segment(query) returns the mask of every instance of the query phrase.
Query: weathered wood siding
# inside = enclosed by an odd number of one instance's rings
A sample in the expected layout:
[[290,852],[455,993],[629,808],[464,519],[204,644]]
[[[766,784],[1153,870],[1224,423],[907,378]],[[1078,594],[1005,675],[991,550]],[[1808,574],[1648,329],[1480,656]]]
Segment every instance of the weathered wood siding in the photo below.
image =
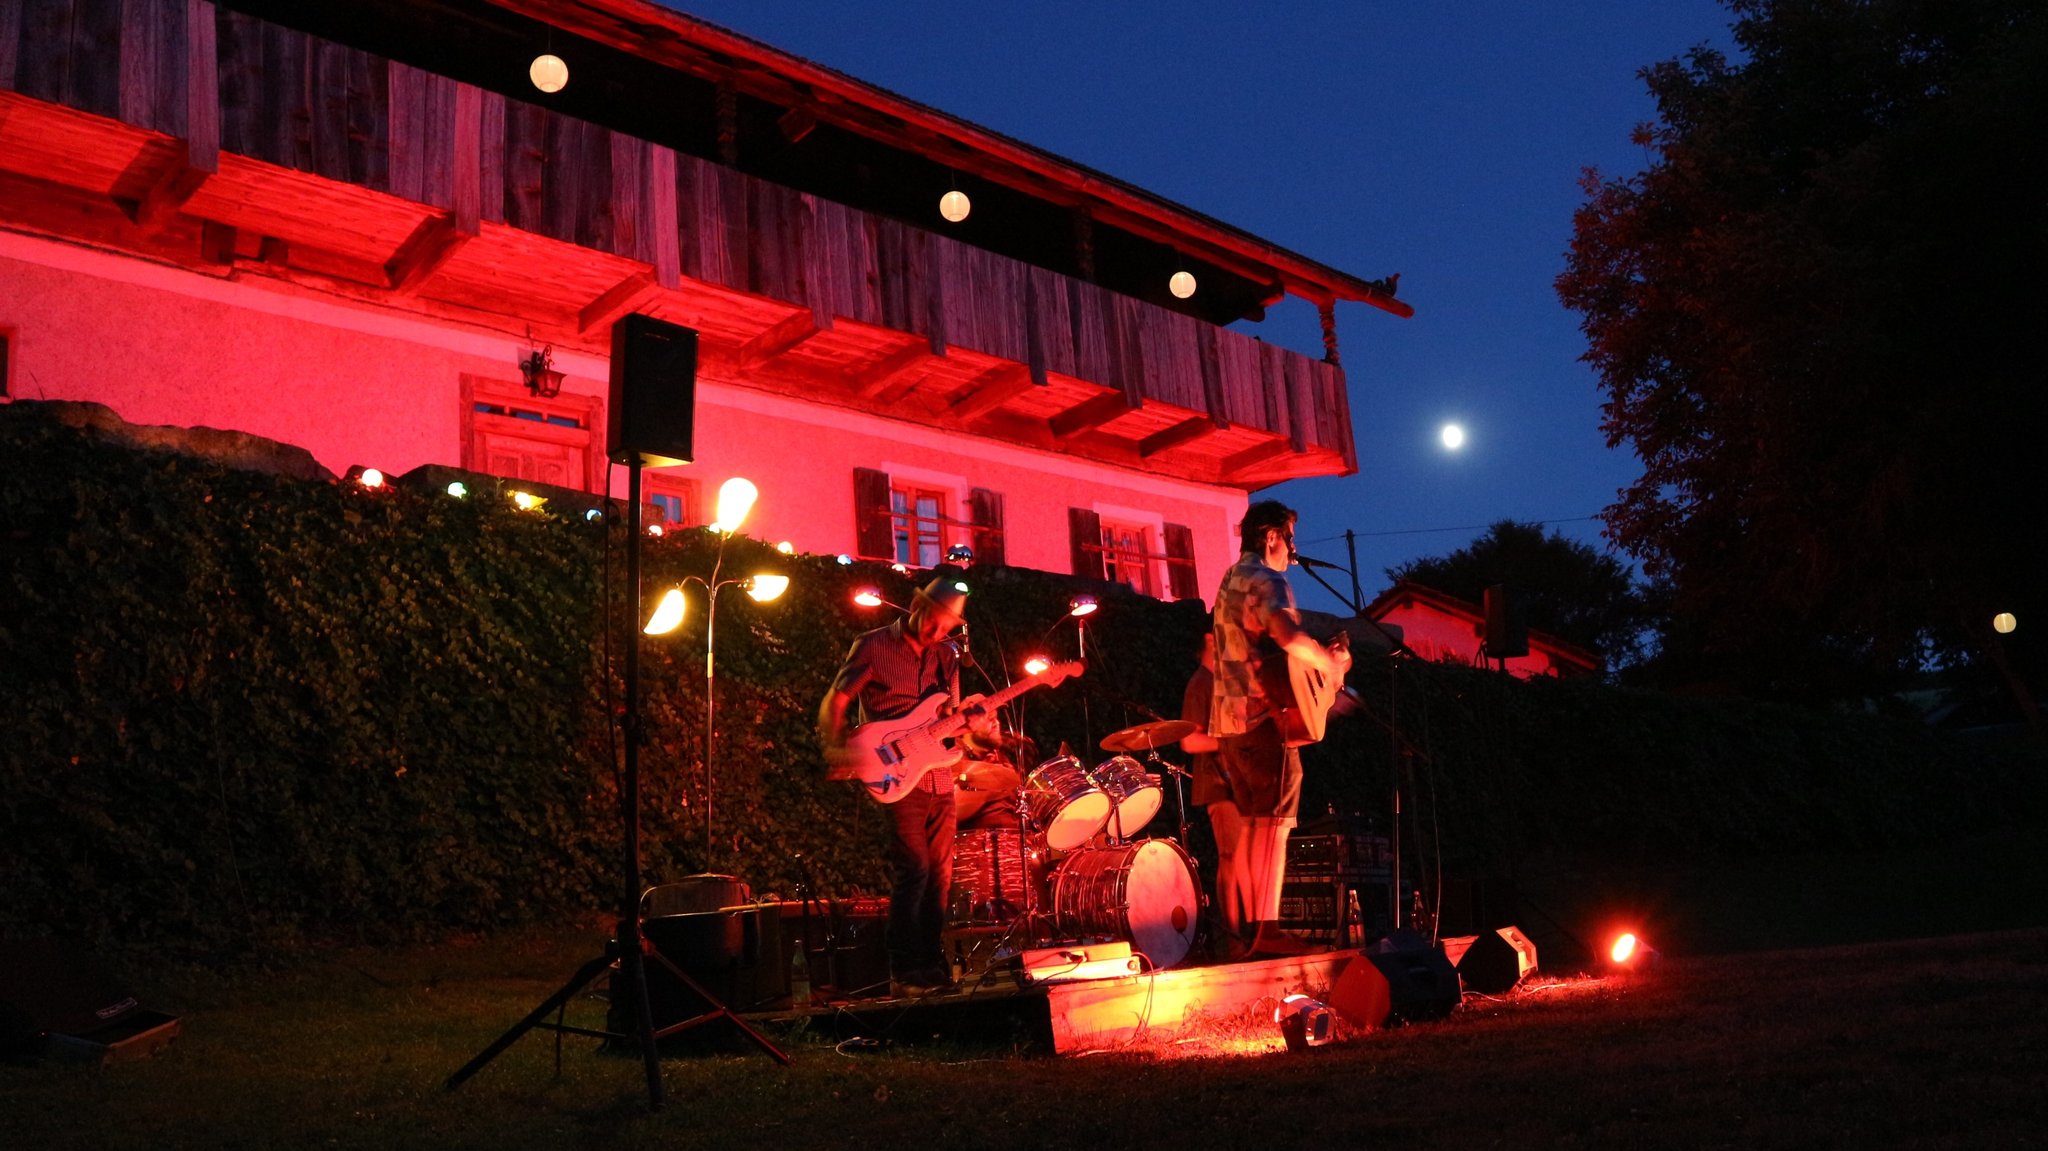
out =
[[[1131,404],[1165,404],[1289,436],[1297,450],[1327,447],[1352,460],[1343,375],[1336,367],[912,226],[808,195],[587,122],[196,0],[0,0],[0,87],[178,137],[217,122],[223,150],[447,210],[463,225],[480,219],[648,263],[665,285],[681,276],[928,338],[935,352],[954,346],[1029,365],[1038,380],[1053,372],[1122,391]],[[216,91],[191,91],[209,39],[215,44]]]

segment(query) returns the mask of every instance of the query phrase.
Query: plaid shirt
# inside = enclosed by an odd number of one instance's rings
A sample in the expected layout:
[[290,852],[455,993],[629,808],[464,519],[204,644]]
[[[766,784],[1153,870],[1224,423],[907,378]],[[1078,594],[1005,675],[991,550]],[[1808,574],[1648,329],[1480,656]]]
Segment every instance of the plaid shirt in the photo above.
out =
[[1274,614],[1296,608],[1291,587],[1282,575],[1267,567],[1259,555],[1247,551],[1226,573],[1217,594],[1213,616],[1216,662],[1208,733],[1219,737],[1243,734],[1266,717],[1267,709],[1257,677],[1264,659],[1284,657],[1269,635]]

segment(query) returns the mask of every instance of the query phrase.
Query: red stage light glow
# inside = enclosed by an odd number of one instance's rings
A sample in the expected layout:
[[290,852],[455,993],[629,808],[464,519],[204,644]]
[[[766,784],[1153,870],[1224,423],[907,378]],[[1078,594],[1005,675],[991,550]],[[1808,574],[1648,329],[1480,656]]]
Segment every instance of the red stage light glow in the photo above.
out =
[[1634,956],[1637,946],[1637,937],[1632,933],[1624,932],[1615,939],[1610,949],[1610,958],[1613,963],[1619,965],[1626,964]]

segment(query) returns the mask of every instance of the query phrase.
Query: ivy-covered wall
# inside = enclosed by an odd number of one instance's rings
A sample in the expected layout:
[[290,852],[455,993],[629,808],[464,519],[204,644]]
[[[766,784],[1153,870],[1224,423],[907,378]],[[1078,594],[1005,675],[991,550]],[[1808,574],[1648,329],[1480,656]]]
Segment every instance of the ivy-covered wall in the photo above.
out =
[[[298,940],[423,935],[589,912],[617,902],[617,737],[626,608],[622,517],[590,521],[567,494],[538,513],[516,510],[495,481],[472,475],[469,499],[448,497],[444,480],[381,490],[267,474],[66,426],[27,403],[0,407],[0,933],[76,933],[100,945],[205,959]],[[1468,670],[1376,662],[1353,673],[1368,710],[1306,753],[1305,811],[1384,812],[1395,769],[1451,862],[1489,870],[1534,850],[1696,852],[1906,840],[2042,810],[2038,755],[1952,746],[1916,729],[1749,704],[1630,695],[1590,683],[1522,683]],[[813,734],[816,704],[852,637],[889,617],[850,603],[865,583],[906,604],[913,577],[816,556],[786,556],[739,536],[725,552],[724,575],[772,569],[793,577],[782,600],[758,605],[730,587],[720,600],[712,843],[705,842],[703,596],[678,634],[644,642],[643,822],[650,882],[708,869],[737,873],[760,891],[886,891],[882,809],[846,784],[824,781]],[[1087,674],[1024,698],[1023,727],[1049,758],[1064,741],[1092,764],[1107,754],[1083,750],[1110,730],[1177,710],[1207,613],[1096,587],[1106,606],[1087,621]],[[1064,611],[1076,581],[1042,572],[977,570],[969,614],[977,657],[995,680],[1036,651],[1070,658],[1080,637]],[[647,587],[711,573],[716,541],[692,530],[645,542]],[[1170,833],[1177,817],[1170,796],[1152,834]],[[1198,811],[1193,846],[1211,855]]]

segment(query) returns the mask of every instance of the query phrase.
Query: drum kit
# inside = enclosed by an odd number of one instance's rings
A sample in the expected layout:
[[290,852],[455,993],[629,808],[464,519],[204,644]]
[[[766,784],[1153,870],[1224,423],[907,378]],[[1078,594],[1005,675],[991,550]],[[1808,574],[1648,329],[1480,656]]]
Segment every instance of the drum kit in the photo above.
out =
[[[1021,948],[1078,942],[1125,942],[1155,970],[1175,966],[1187,957],[1196,939],[1202,893],[1195,861],[1181,845],[1188,831],[1182,784],[1187,771],[1160,758],[1158,750],[1200,730],[1188,721],[1162,720],[1120,729],[1099,743],[1111,756],[1092,768],[1065,750],[1022,775],[1008,763],[970,759],[956,773],[955,803],[963,828],[956,837],[949,917],[955,927],[1003,927],[1003,942]],[[1140,838],[1162,808],[1166,776],[1173,776],[1181,823],[1178,837]]]

